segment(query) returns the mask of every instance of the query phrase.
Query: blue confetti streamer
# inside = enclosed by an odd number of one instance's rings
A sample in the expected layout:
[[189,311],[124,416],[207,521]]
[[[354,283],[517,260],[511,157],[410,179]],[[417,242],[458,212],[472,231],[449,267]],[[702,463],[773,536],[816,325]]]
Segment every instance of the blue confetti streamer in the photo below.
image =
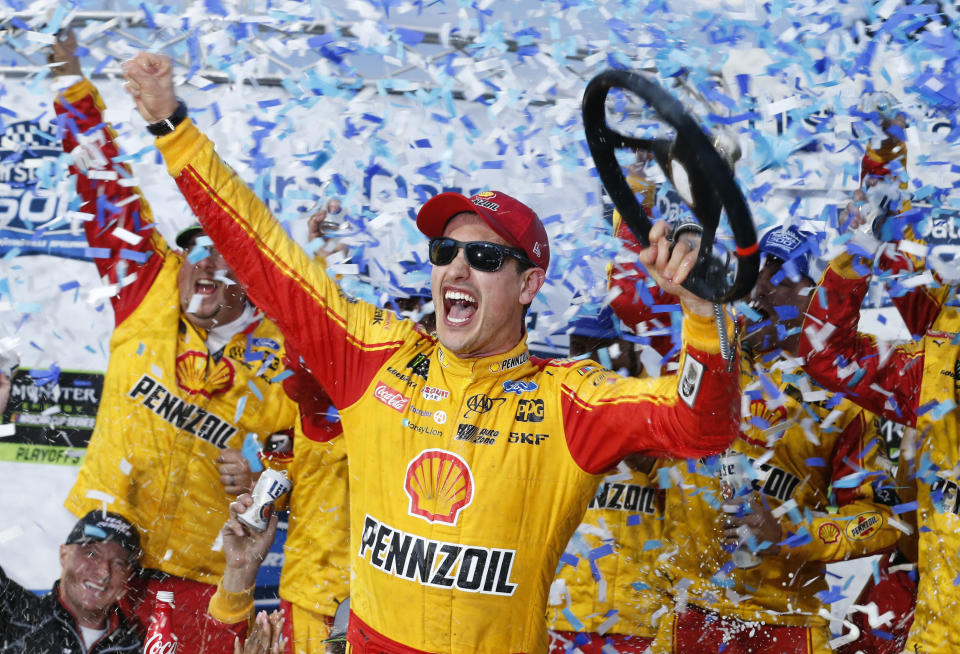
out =
[[126,248],[121,248],[119,254],[120,258],[130,260],[140,264],[145,264],[152,254],[152,251],[139,251]]
[[255,433],[249,432],[246,436],[241,449],[241,453],[248,463],[250,467],[251,472],[258,473],[262,471],[264,467],[261,461],[260,455],[262,448]]

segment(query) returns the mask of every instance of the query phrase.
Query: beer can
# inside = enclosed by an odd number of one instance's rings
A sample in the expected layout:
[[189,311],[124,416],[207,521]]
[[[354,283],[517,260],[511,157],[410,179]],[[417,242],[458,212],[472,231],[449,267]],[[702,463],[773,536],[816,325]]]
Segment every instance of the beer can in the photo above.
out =
[[[720,458],[720,486],[723,503],[722,510],[729,514],[735,514],[739,511],[745,494],[750,492],[752,488],[750,470],[752,466],[749,460],[742,454],[733,451],[729,451]],[[732,552],[732,562],[736,568],[747,569],[755,567],[761,563],[761,558],[743,547],[739,547]]]
[[744,455],[731,450],[720,457],[720,469],[719,473],[721,494],[723,502],[723,511],[729,513],[736,513],[745,493],[748,493],[751,480],[748,471],[750,463]]
[[285,471],[281,472],[267,468],[263,471],[252,492],[253,503],[248,509],[238,516],[239,521],[257,531],[265,531],[272,515],[275,501],[281,497],[291,489],[292,483]]

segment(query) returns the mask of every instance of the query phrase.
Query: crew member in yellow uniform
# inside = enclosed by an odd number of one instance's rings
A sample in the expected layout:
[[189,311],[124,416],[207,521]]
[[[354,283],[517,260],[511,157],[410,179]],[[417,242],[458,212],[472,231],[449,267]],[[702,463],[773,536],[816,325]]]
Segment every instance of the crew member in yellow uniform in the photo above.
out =
[[[301,413],[291,455],[283,457],[273,456],[269,458],[269,467],[286,470],[293,484],[291,492],[275,504],[276,510],[288,509],[287,531],[279,588],[280,610],[284,615],[282,628],[288,654],[324,654],[337,608],[349,595],[349,517],[347,507],[346,451],[340,419],[331,416],[331,401],[312,377],[302,369],[297,355],[288,348],[286,364],[289,375],[282,380],[287,396],[299,403]],[[231,624],[247,619],[254,611],[254,588],[251,580],[250,587],[238,592],[227,592],[222,583],[208,605],[208,613],[222,623]]]
[[431,284],[437,316],[437,340],[392,313],[342,295],[331,279],[296,246],[253,193],[224,165],[175,97],[170,59],[142,52],[124,65],[128,87],[146,121],[165,134],[156,142],[182,192],[247,286],[250,296],[275,319],[340,412],[348,450],[351,518],[351,616],[347,640],[356,652],[542,652],[547,646],[545,614],[548,589],[562,550],[575,529],[602,474],[630,452],[696,457],[725,448],[738,424],[739,390],[735,374],[723,364],[710,305],[679,286],[697,258],[686,246],[670,250],[662,223],[651,230],[652,247],[640,256],[657,280],[681,297],[687,309],[679,375],[646,380],[619,377],[589,361],[544,361],[529,357],[522,317],[544,282],[550,254],[545,228],[532,210],[504,193],[489,190],[468,198],[455,193],[439,194],[420,209],[417,226],[430,238]]
[[[880,345],[875,337],[857,332],[860,309],[871,278],[873,261],[860,258],[879,244],[857,233],[849,241],[859,246],[855,254],[850,250],[835,256],[820,280],[817,292],[809,305],[803,327],[800,351],[810,375],[829,388],[841,390],[857,404],[917,431],[919,440],[914,462],[918,537],[917,568],[919,574],[915,614],[904,651],[913,654],[946,654],[960,650],[960,636],[952,619],[960,607],[958,548],[960,544],[960,478],[957,473],[960,447],[957,404],[960,399],[960,315],[955,305],[957,284],[938,281],[909,294],[897,307],[916,340],[893,347]],[[930,249],[921,249],[918,264],[935,270],[936,261],[924,260]],[[898,216],[900,234],[911,237],[904,216]]]
[[[604,479],[560,562],[560,569],[551,591],[551,605],[548,613],[551,641],[550,651],[556,654],[578,650],[584,654],[600,653],[612,647],[623,654],[645,652],[656,634],[656,624],[670,602],[665,592],[666,581],[658,574],[658,559],[663,552],[661,537],[663,526],[663,494],[655,482],[656,460],[628,456],[617,473]],[[594,359],[605,346],[616,369],[622,364],[629,375],[663,374],[678,354],[668,315],[655,313],[657,305],[676,304],[679,300],[656,286],[647,289],[642,268],[631,261],[608,266],[608,285],[618,291],[609,304],[628,334],[618,338],[612,321],[577,319],[570,343],[572,355],[593,351]],[[652,218],[656,188],[645,175],[643,158],[627,168],[627,181],[638,196],[645,212]],[[612,217],[612,230],[630,253],[638,254],[643,250],[616,210]],[[659,209],[675,223],[673,239],[693,222],[680,220],[683,210],[670,191]]]
[[[622,654],[644,653],[656,632],[656,623],[670,601],[664,592],[665,580],[659,577],[657,558],[664,552],[660,538],[663,526],[663,494],[656,484],[656,459],[630,455],[618,465],[617,471],[602,480],[582,520],[561,558],[557,575],[551,587],[547,617],[550,630],[550,653],[557,654],[579,651],[585,654],[598,654],[611,647]],[[607,351],[614,366],[626,374],[637,375],[643,372],[637,356],[630,356],[635,344],[626,338],[618,338],[610,311],[604,310],[597,319],[583,317],[576,319],[570,341],[570,351],[573,356],[591,353],[596,359],[601,348],[616,342],[620,351]],[[649,319],[651,312],[644,302],[617,305],[615,310],[627,329]],[[670,337],[656,339],[657,344],[670,349]],[[626,283],[636,282],[637,273],[623,277]],[[620,215],[614,213],[615,229]]]
[[[153,224],[150,208],[136,187],[123,182],[132,175],[125,165],[113,161],[119,154],[112,129],[104,124],[102,99],[91,82],[82,77],[73,34],[65,33],[55,47],[54,58],[62,63],[59,72],[78,76],[58,97],[56,108],[65,151],[71,155],[83,210],[92,216],[83,225],[99,271],[117,291],[111,298],[116,326],[111,339],[111,354],[96,424],[79,476],[64,504],[78,516],[104,506],[136,523],[142,535],[142,598],[133,609],[144,624],[152,613],[157,590],[174,590],[176,600],[173,619],[184,651],[232,652],[233,637],[245,629],[243,621],[228,629],[205,617],[208,602],[224,569],[224,555],[213,547],[233,497],[250,489],[253,480],[247,462],[224,470],[222,461],[228,448],[239,450],[250,433],[261,447],[269,440],[290,440],[297,418],[297,404],[287,397],[278,379],[283,373],[284,340],[275,325],[263,317],[248,300],[229,267],[197,226],[183,231],[177,238],[182,253],[168,247]],[[335,540],[336,524],[331,520],[315,546],[322,552]],[[337,483],[345,496],[343,472]]]
[[[673,473],[682,479],[666,490],[664,538],[675,551],[662,566],[671,583],[676,611],[662,619],[651,651],[657,654],[694,651],[730,654],[802,654],[831,652],[829,619],[820,614],[831,596],[824,564],[893,548],[901,532],[889,522],[897,498],[893,481],[876,462],[882,446],[871,416],[852,403],[815,387],[797,366],[798,329],[811,287],[808,258],[812,235],[792,227],[771,229],[759,242],[764,261],[751,301],[753,324],[748,324],[741,364],[743,395],[741,434],[722,457],[673,463]],[[828,514],[832,486],[838,510]],[[780,354],[791,359],[777,362]]]
[[[881,102],[871,101],[866,113],[876,112],[884,135],[875,149],[872,138],[861,161],[860,186],[837,223],[851,231],[865,225],[875,237],[884,241],[915,240],[913,226],[925,216],[918,211],[912,211],[906,173],[908,148],[905,139],[906,117],[892,97],[881,94]],[[840,654],[901,654],[908,637],[916,602],[916,560],[917,540],[915,511],[902,511],[900,518],[914,527],[911,534],[902,536],[898,550],[877,560],[873,575],[869,577],[855,604],[862,606],[873,604],[886,619],[881,625],[869,624],[870,616],[857,610],[848,617],[860,632],[859,637],[837,649]],[[920,339],[937,315],[950,287],[938,279],[931,285],[900,285],[899,280],[908,280],[927,262],[898,248],[896,242],[885,244],[876,264],[887,280],[887,290],[913,338]],[[896,471],[899,495],[904,504],[915,502],[916,480],[912,468],[914,448],[908,445],[904,450],[887,448]],[[905,444],[912,441],[916,430],[908,429]],[[894,422],[877,416],[877,420],[890,427]],[[901,450],[908,455],[899,457]]]
[[560,569],[551,589],[551,604],[547,612],[551,640],[550,651],[557,654],[579,650],[585,654],[600,654],[605,646],[612,647],[622,654],[641,654],[646,651],[656,632],[656,623],[669,599],[662,592],[663,582],[657,578],[657,559],[663,552],[660,541],[663,524],[662,493],[657,485],[653,465],[656,460],[642,457],[627,457],[618,471],[602,480],[581,523],[560,559]]

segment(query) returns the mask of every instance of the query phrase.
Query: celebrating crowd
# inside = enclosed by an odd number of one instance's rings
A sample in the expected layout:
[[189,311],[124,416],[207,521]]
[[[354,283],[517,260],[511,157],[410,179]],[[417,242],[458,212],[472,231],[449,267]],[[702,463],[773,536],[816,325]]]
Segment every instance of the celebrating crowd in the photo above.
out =
[[[55,104],[62,141],[89,220],[83,225],[100,273],[112,286],[115,324],[99,414],[83,466],[64,504],[81,519],[61,547],[61,579],[38,601],[0,572],[0,652],[138,652],[168,593],[175,598],[170,620],[180,652],[325,652],[339,646],[337,614],[349,613],[344,640],[353,652],[710,652],[772,654],[843,651],[928,653],[960,651],[950,617],[958,601],[956,411],[936,408],[956,399],[960,346],[952,286],[917,287],[894,299],[917,340],[889,351],[856,328],[872,270],[914,271],[923,263],[879,242],[916,239],[892,190],[864,228],[861,212],[874,188],[898,188],[906,151],[893,136],[863,159],[863,188],[844,216],[845,239],[818,283],[813,264],[825,244],[794,224],[768,230],[759,243],[763,264],[747,310],[717,319],[714,305],[682,287],[700,249],[696,224],[656,222],[642,248],[615,216],[613,228],[633,258],[609,271],[617,320],[571,336],[571,359],[539,359],[527,350],[526,311],[544,284],[552,253],[545,226],[532,208],[500,190],[436,195],[419,208],[416,225],[428,240],[434,320],[416,322],[348,296],[327,273],[323,258],[308,255],[217,153],[176,96],[170,60],[144,52],[123,64],[127,88],[197,221],[168,245],[156,229],[146,197],[130,184],[96,87],[82,75],[73,35],[65,32],[51,49],[61,89]],[[275,515],[260,532],[239,520],[265,467],[289,478],[293,488],[277,507],[290,510],[278,612],[253,616],[255,574],[275,535]],[[826,564],[880,553],[864,617],[831,632],[829,605],[843,595]],[[877,426],[882,417],[904,425],[918,437],[896,467]],[[647,338],[666,305],[682,306],[680,338]],[[657,193],[638,165],[629,179],[649,210]],[[604,349],[620,355],[611,370],[587,357]],[[659,365],[644,367],[635,352],[654,343]],[[323,230],[325,206],[312,223],[318,238]]]

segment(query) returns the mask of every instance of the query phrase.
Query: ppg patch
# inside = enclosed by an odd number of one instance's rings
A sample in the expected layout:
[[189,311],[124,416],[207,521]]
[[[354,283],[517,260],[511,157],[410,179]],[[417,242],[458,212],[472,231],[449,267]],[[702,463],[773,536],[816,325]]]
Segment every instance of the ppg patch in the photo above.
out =
[[688,354],[685,358],[684,366],[679,381],[678,393],[681,399],[692,409],[700,388],[704,371],[704,365]]

